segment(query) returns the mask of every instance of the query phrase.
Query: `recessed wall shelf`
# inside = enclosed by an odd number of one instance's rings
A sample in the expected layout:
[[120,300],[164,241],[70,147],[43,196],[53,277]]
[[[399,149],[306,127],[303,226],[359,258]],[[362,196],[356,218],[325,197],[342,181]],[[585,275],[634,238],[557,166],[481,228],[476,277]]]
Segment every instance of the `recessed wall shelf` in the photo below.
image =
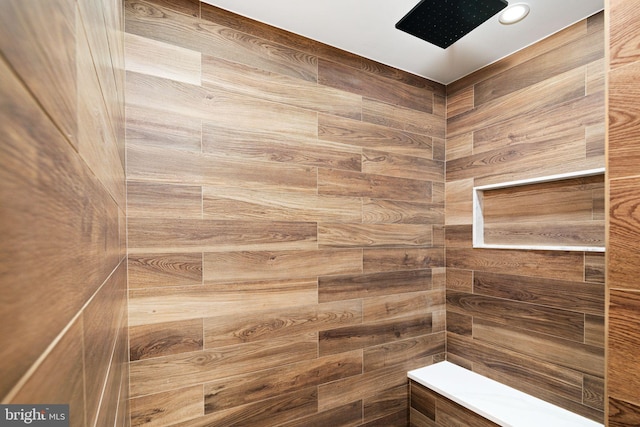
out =
[[473,187],[473,248],[544,250],[604,252],[605,223],[604,200],[604,168],[594,169],[489,185]]

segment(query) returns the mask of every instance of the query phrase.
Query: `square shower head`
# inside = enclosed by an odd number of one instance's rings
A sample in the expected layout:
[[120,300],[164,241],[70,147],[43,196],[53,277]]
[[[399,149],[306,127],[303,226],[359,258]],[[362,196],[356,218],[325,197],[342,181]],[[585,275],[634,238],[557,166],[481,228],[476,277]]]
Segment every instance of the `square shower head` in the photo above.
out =
[[508,5],[508,1],[502,0],[422,0],[396,24],[396,28],[445,49],[480,25]]

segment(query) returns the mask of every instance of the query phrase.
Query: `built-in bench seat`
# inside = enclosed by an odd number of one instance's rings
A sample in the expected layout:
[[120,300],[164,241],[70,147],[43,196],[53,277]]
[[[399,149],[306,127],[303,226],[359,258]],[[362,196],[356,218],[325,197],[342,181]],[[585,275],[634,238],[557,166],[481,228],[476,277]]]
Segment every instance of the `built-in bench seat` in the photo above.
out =
[[[411,386],[411,426],[427,426],[450,425],[452,419],[467,425],[488,426],[537,427],[603,427],[596,422],[468,370],[449,362],[441,362],[408,372]],[[439,422],[438,417],[443,417]]]

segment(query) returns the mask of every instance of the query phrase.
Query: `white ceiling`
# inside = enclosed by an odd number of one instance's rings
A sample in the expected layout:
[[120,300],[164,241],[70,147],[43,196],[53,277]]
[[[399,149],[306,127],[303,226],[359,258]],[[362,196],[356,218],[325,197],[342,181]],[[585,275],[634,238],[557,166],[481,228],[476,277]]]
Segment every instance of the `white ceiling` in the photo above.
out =
[[202,0],[207,3],[292,32],[438,82],[447,84],[536,42],[597,12],[604,8],[604,0],[512,0],[510,4],[525,2],[530,5],[531,11],[522,22],[512,25],[501,25],[496,15],[445,50],[396,29],[395,24],[420,1],[418,0]]

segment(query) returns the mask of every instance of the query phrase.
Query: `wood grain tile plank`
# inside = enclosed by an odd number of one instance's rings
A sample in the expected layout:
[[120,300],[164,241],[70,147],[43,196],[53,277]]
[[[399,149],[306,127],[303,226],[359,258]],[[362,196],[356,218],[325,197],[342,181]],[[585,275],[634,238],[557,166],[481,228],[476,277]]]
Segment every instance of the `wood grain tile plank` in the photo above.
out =
[[135,361],[130,364],[131,388],[131,394],[132,398],[205,383],[229,376],[244,374],[257,370],[267,369],[292,363],[317,358],[317,334],[306,334],[275,339],[267,343],[261,342],[236,345],[210,350],[165,356],[165,357]]
[[214,55],[221,58],[242,63],[269,71],[315,82],[317,75],[317,57],[292,48],[225,27],[206,19],[202,20],[173,11],[165,5],[141,0],[127,0],[125,4],[126,20],[126,31],[130,33],[168,43],[205,54]]
[[470,315],[458,313],[449,309],[446,313],[446,331],[451,334],[454,334],[464,336],[472,336],[473,317]]
[[139,253],[139,254],[128,254],[128,279],[129,289],[161,287],[166,286],[177,286],[198,285],[202,283],[203,279],[202,253],[161,253],[149,254]]
[[323,276],[347,274],[356,274],[362,272],[362,251],[358,249],[337,249],[333,250],[324,250],[266,251],[255,252],[249,251],[237,252],[233,251],[209,253],[204,253],[204,276],[207,283],[230,283],[246,281],[269,280],[300,279],[309,278],[314,279],[318,276]]
[[155,148],[143,148],[135,146],[130,146],[127,151],[128,169],[129,179],[137,181],[151,181],[190,185],[200,185],[227,186],[231,180],[236,187],[286,191],[293,190],[315,194],[317,181],[317,169],[312,167],[289,165],[278,163],[237,159],[231,159],[215,155],[197,155],[179,150],[166,150]]
[[533,112],[559,104],[583,96],[585,91],[585,71],[580,68],[571,70],[559,75],[555,78],[538,83],[514,92],[512,96],[496,99],[485,103],[466,113],[460,114],[447,120],[447,137],[453,137],[470,132],[479,127],[486,127],[520,115],[529,115]]
[[409,201],[419,200],[431,203],[432,182],[379,175],[336,170],[318,169],[318,194],[325,195],[378,198],[383,199]]
[[605,320],[604,316],[598,316],[586,314],[585,317],[585,344],[602,347],[606,346],[605,345]]
[[[430,90],[436,95],[441,97],[445,97],[445,85],[438,83],[406,71],[362,57],[361,60],[361,69],[375,75],[388,78],[397,81],[395,82],[409,85],[419,88]],[[335,62],[340,62],[330,58],[326,58]]]
[[604,92],[605,90],[606,69],[605,62],[606,58],[604,58],[591,62],[587,67],[587,81],[586,94],[589,95],[599,92]]
[[444,118],[431,114],[420,111],[375,100],[365,97],[363,101],[362,121],[385,126],[401,130],[439,138],[445,138],[445,122]]
[[584,338],[584,314],[580,313],[510,300],[506,300],[473,294],[469,294],[455,291],[447,291],[447,310],[473,316],[475,322],[481,319],[515,328],[519,328],[582,343]]
[[301,137],[291,138],[281,132],[273,132],[249,129],[245,126],[239,127],[235,124],[227,125],[205,121],[203,125],[203,152],[244,159],[262,160],[297,165],[301,165],[340,169],[354,171],[362,171],[362,152],[360,148],[349,146],[344,144],[327,141],[320,141],[315,137]]
[[512,274],[524,276],[532,276],[573,281],[581,281],[583,277],[583,253],[552,251],[508,251],[487,249],[478,252],[472,249],[452,248],[446,250],[447,258],[447,267],[469,270],[487,271],[504,274]]
[[188,151],[196,153],[201,153],[201,118],[159,110],[152,107],[127,105],[126,110],[126,132],[127,146],[167,148]]
[[474,181],[472,177],[466,179],[452,180],[445,183],[445,224],[449,226],[453,225],[472,224],[473,220],[473,193]]
[[361,108],[362,100],[361,96],[348,92],[342,88],[334,88],[284,75],[280,75],[250,66],[236,63],[209,55],[204,55],[202,59],[202,81],[204,86],[213,87],[219,87],[229,91],[249,96],[320,112],[356,119],[361,119]]
[[131,426],[165,426],[171,424],[196,418],[204,415],[203,406],[204,408],[203,385],[198,385],[185,388],[131,399]]
[[632,403],[610,396],[608,399],[608,425],[612,427],[626,427],[635,425],[640,423],[640,405],[636,405]]
[[569,246],[604,247],[605,243],[604,228],[605,230],[605,221],[574,221],[557,223],[541,222],[529,222],[485,224],[484,230],[485,244],[492,244],[531,245],[531,244],[562,247]]
[[310,332],[316,332],[321,329],[362,323],[362,301],[353,301],[337,302],[291,307],[273,308],[267,311],[261,310],[247,310],[242,314],[235,314],[231,321],[228,315],[208,317],[204,319],[204,328],[205,348],[214,348],[247,342],[266,341],[274,338]]
[[444,266],[444,250],[440,248],[365,248],[363,252],[363,265],[364,273],[370,273],[401,270],[430,269]]
[[178,185],[161,183],[138,181],[127,181],[127,214],[129,218],[150,218],[154,217],[159,218],[186,218],[197,219],[202,218],[203,203],[202,186]]
[[319,277],[318,284],[318,297],[320,302],[345,300],[372,297],[410,292],[426,291],[431,289],[431,270],[426,269],[422,270],[411,270],[353,275],[342,275]]
[[233,285],[214,285],[168,288],[157,288],[129,290],[129,323],[131,327],[141,325],[195,319],[207,317],[214,313],[218,315],[232,315],[250,305],[255,310],[283,309],[289,307],[309,305],[317,302],[317,281],[283,281],[277,282],[258,282]]
[[430,226],[411,224],[353,224],[331,223],[322,223],[317,226],[318,232],[317,239],[319,248],[379,247],[384,246],[406,247],[417,246],[432,246],[432,231]]
[[205,406],[205,411],[209,413],[226,409],[284,394],[301,390],[314,386],[355,375],[362,374],[362,354],[360,350],[322,357],[313,360],[285,365],[257,372],[222,379],[204,384]]
[[431,313],[425,313],[417,316],[401,318],[341,327],[327,330],[319,331],[319,355],[326,355],[383,344],[431,333],[432,317]]
[[433,92],[425,88],[419,88],[415,86],[399,84],[393,80],[367,73],[339,63],[319,58],[318,63],[318,83],[324,85],[370,98],[428,113],[433,113]]
[[615,392],[616,398],[631,402],[638,401],[636,384],[640,381],[640,376],[636,368],[639,362],[636,349],[640,339],[638,332],[640,324],[640,317],[637,310],[640,305],[640,293],[634,290],[621,290],[613,288],[609,292],[609,299],[607,345],[608,362],[607,367],[607,386],[610,393]]
[[[77,118],[76,51],[76,1],[70,0],[40,1],[36,4],[28,4],[19,0],[4,1],[0,7],[0,49],[3,53],[3,57],[20,76],[30,91],[50,116],[65,138],[77,147]],[[40,28],[49,28],[45,34]]]
[[609,124],[608,128],[609,148],[608,154],[609,178],[613,179],[637,175],[637,166],[640,152],[634,142],[634,137],[637,133],[640,125],[640,112],[638,108],[638,99],[640,99],[640,92],[634,83],[637,76],[640,72],[640,61],[608,72],[609,87],[608,92],[608,108]]
[[444,223],[444,205],[437,203],[428,203],[404,201],[383,200],[379,199],[363,198],[362,203],[363,214],[362,219],[362,223],[393,223],[416,224],[440,224]]
[[420,359],[437,354],[445,352],[445,334],[441,332],[380,345],[378,346],[368,347],[364,349],[364,363],[363,370],[366,372],[379,369],[396,364],[403,363],[413,359]]
[[323,114],[318,114],[318,139],[326,141],[333,141],[354,146],[429,159],[433,159],[432,138],[421,134],[406,132],[380,125]]
[[585,375],[583,385],[583,401],[585,404],[600,410],[604,411],[605,382],[603,378],[596,377],[588,375]]
[[452,268],[447,268],[446,277],[446,290],[454,290],[464,292],[472,293],[474,284],[474,272],[470,270],[463,270]]
[[203,349],[203,322],[200,318],[190,320],[135,326],[129,328],[129,360],[134,361],[158,357],[201,350]]
[[[3,342],[0,357],[7,362],[0,370],[3,380],[0,386],[0,395],[4,396],[79,311],[120,262],[119,208],[110,195],[87,167],[69,142],[45,114],[4,61],[0,61],[0,73],[3,77],[0,82],[0,124],[6,131],[0,150],[0,178],[3,183],[0,193],[3,202],[0,208],[0,232],[2,236],[0,273],[6,297],[0,303],[0,336]],[[42,304],[43,299],[52,296],[65,304]]]
[[403,384],[383,391],[372,396],[368,397],[363,400],[365,426],[373,426],[377,425],[390,427],[395,426],[406,426],[408,405],[408,401],[407,397],[408,391],[408,384]]
[[[412,410],[414,410],[429,420],[433,421],[433,425],[435,425],[436,413],[436,402],[438,398],[435,392],[419,384],[414,381],[410,380],[410,406]],[[411,416],[412,426],[414,421],[414,415],[412,412]],[[417,425],[422,425],[422,423],[418,423]]]
[[202,57],[200,52],[182,48],[178,46],[129,33],[125,34],[125,52],[126,70],[196,85],[200,85],[202,73],[201,67]]
[[609,229],[606,265],[607,280],[610,288],[640,289],[640,285],[636,279],[639,261],[638,254],[635,249],[640,238],[640,211],[638,211],[638,189],[640,185],[640,178],[611,179],[613,173],[609,172]]
[[363,322],[373,322],[379,319],[390,319],[415,316],[424,313],[430,312],[437,314],[445,311],[445,293],[438,289],[436,290],[398,294],[367,298],[363,300]]
[[465,224],[463,225],[447,225],[445,228],[445,243],[447,249],[454,248],[472,248],[472,224]]
[[462,134],[456,137],[447,138],[446,143],[446,161],[452,160],[460,158],[469,156],[473,154],[473,146],[474,132],[469,132],[471,133]]
[[321,411],[316,414],[283,424],[282,427],[325,427],[328,425],[338,425],[346,427],[356,427],[361,424],[363,416],[363,406],[361,401],[357,401],[324,411]]
[[471,85],[464,89],[447,96],[446,115],[447,118],[451,118],[459,114],[461,114],[471,110],[474,108],[474,86]]
[[546,279],[538,277],[529,277],[478,271],[474,273],[473,282],[473,293],[476,294],[552,307],[560,309],[567,309],[598,316],[604,315],[604,298],[605,290],[603,284],[593,284],[561,280]]
[[474,318],[474,338],[486,343],[496,345],[509,350],[521,353],[530,357],[571,369],[578,370],[596,376],[602,377],[604,373],[604,349],[541,334],[527,330],[519,329]]
[[424,159],[402,155],[392,154],[387,152],[364,149],[362,153],[363,157],[362,166],[362,172],[366,173],[393,176],[404,178],[432,181],[444,181],[444,163],[439,161]]
[[635,18],[636,14],[632,4],[618,0],[613,0],[609,5],[608,12],[610,13],[609,20],[609,44],[610,56],[609,60],[611,69],[621,68],[631,63],[638,62],[640,58],[637,51],[639,29],[638,24]]
[[546,80],[550,80],[563,73],[579,68],[604,57],[604,42],[601,31],[592,33],[515,66],[506,71],[496,75],[479,83],[474,86],[474,102],[476,107],[519,90]]
[[442,396],[438,396],[436,403],[436,421],[439,425],[452,426],[463,425],[467,427],[495,427],[500,426],[474,411],[460,405]]

